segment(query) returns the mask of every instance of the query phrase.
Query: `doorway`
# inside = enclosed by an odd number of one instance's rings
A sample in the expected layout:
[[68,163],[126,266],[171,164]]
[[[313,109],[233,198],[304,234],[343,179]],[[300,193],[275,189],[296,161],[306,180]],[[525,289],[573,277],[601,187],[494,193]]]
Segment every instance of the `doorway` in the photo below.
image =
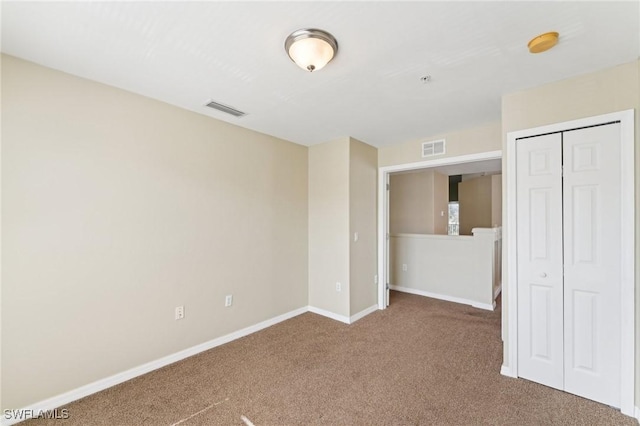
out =
[[483,161],[498,160],[502,159],[502,151],[491,151],[482,153],[453,157],[399,165],[380,167],[378,177],[378,290],[378,305],[379,309],[384,309],[388,306],[389,300],[389,277],[390,273],[389,260],[389,244],[390,238],[389,215],[389,188],[390,174],[395,173],[412,171],[423,169],[447,166],[463,165],[469,163],[475,163]]

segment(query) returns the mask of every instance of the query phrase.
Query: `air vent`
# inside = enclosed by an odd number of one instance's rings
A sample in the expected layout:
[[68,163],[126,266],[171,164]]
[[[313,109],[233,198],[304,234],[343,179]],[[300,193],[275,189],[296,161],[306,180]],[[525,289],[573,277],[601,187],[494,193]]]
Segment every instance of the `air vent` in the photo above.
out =
[[428,157],[445,154],[445,139],[435,141],[427,142],[422,143],[422,157]]
[[227,113],[236,117],[241,117],[247,114],[243,112],[235,109],[231,107],[221,104],[212,100],[205,104],[206,108],[207,107],[218,110],[219,111]]

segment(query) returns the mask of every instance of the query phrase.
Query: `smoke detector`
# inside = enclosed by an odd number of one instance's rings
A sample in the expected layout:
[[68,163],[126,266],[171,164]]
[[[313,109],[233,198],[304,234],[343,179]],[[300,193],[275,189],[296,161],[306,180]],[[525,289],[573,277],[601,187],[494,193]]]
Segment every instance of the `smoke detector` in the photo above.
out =
[[530,53],[540,53],[548,50],[555,46],[558,42],[559,36],[559,32],[549,32],[542,34],[535,37],[530,41],[529,40],[528,46]]

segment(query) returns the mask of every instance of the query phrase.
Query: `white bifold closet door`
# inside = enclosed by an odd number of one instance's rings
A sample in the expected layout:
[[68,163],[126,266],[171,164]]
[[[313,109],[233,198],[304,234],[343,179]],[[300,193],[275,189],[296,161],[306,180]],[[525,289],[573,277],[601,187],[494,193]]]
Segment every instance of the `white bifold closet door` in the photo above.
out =
[[620,406],[620,373],[621,277],[620,245],[621,227],[618,219],[621,206],[620,191],[620,123],[604,125],[522,139],[516,142],[517,168],[518,347],[518,376],[616,407]]

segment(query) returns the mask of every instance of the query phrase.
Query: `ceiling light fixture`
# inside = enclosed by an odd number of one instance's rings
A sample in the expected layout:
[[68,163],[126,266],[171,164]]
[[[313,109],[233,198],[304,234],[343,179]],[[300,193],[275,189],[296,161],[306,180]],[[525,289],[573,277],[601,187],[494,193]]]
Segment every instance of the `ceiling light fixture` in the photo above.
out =
[[321,69],[337,55],[338,46],[337,41],[332,35],[325,31],[317,29],[300,29],[290,34],[285,41],[285,49],[292,61],[302,68],[310,72]]
[[529,40],[528,46],[530,53],[540,53],[548,50],[555,46],[558,42],[559,34],[558,32],[548,32],[537,36],[530,41]]

